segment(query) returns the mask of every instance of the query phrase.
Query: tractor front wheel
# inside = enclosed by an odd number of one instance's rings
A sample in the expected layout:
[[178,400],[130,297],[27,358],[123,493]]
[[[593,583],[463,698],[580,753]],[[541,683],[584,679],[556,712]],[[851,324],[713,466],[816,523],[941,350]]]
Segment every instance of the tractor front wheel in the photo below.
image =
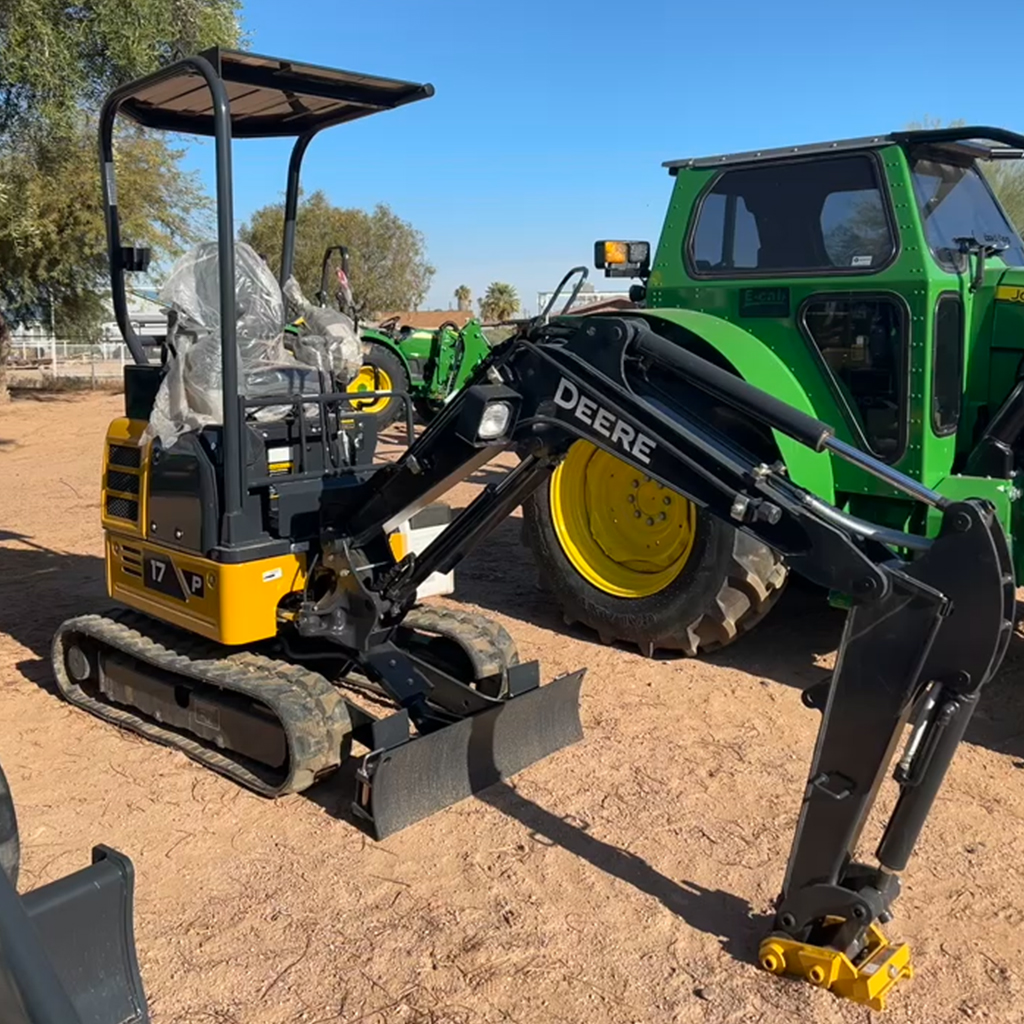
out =
[[429,425],[444,408],[445,403],[434,399],[424,398],[415,398],[413,402],[414,409],[421,422],[425,425]]
[[[375,342],[369,345],[359,372],[348,384],[347,391],[352,394],[362,392],[399,392],[408,394],[410,383],[408,374],[402,360],[386,346]],[[380,431],[403,414],[404,402],[400,397],[368,397],[366,400],[352,401],[352,407],[355,411],[374,416]]]
[[633,642],[648,656],[659,648],[695,655],[725,647],[760,621],[781,594],[788,571],[776,552],[588,442],[577,441],[545,487],[539,488],[524,505],[525,536],[546,583],[558,600],[568,623],[579,622],[595,630],[603,642]]

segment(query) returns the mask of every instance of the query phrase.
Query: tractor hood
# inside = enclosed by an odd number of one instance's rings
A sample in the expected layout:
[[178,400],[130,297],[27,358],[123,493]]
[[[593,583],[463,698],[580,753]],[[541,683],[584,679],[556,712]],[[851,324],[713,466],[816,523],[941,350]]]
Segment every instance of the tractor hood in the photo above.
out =
[[[988,344],[989,379],[985,389],[985,402],[992,408],[997,408],[1004,400],[1020,374],[1024,360],[1024,268],[1008,268],[999,276],[991,309],[991,333]],[[984,314],[979,323],[984,323],[987,318]]]
[[995,297],[998,302],[1013,302],[1024,303],[1024,267],[1012,267],[1006,269],[998,280]]

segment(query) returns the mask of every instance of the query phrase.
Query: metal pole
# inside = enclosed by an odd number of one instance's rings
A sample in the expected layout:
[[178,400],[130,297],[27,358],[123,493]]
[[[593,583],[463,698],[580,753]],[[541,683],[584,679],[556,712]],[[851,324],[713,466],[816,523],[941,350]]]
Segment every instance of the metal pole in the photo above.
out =
[[830,435],[824,442],[824,448],[830,451],[897,489],[932,507],[944,508],[949,504],[949,500],[938,493],[896,471],[889,466],[862,451]]
[[301,165],[306,151],[316,132],[311,132],[297,137],[291,153],[287,175],[284,229],[280,275],[279,279],[282,289],[293,272],[297,211],[299,194]]
[[224,480],[225,515],[223,543],[233,540],[233,524],[239,518],[243,505],[243,491],[241,441],[242,422],[240,402],[236,296],[232,173],[232,132],[229,100],[223,82],[207,63],[210,73],[206,75],[213,101],[218,222],[219,301],[221,325]]

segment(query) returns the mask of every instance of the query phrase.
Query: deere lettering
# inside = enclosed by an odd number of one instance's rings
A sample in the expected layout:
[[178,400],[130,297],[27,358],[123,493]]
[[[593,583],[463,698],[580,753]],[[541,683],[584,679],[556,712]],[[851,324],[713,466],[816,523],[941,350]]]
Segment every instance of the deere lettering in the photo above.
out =
[[577,386],[565,378],[561,378],[554,400],[559,407],[572,412],[574,416],[635,458],[645,464],[650,464],[650,455],[655,447],[655,441],[617,417],[610,411],[591,399],[581,395]]

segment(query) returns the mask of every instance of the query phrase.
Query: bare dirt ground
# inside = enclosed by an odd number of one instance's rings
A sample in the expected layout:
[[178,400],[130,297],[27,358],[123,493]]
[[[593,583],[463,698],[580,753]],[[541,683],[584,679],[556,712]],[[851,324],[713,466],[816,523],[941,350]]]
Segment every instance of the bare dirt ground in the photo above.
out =
[[[141,966],[155,1022],[402,1024],[628,1024],[868,1021],[871,1012],[760,972],[752,961],[783,871],[818,720],[800,704],[799,689],[818,679],[837,641],[842,618],[815,595],[793,587],[762,628],[739,645],[705,661],[649,660],[565,630],[520,541],[517,519],[461,568],[457,602],[495,613],[517,639],[524,658],[540,658],[546,678],[587,665],[581,708],[586,738],[514,779],[375,845],[344,817],[347,794],[327,784],[272,804],[170,752],[74,711],[54,697],[47,663],[50,632],[66,616],[104,606],[98,492],[104,424],[119,413],[120,397],[100,395],[25,398],[0,411],[0,756],[16,799],[24,841],[22,886],[29,889],[84,865],[94,842],[111,844],[132,856],[137,872],[136,930]],[[894,994],[887,1016],[891,1022],[1021,1021],[1024,953],[1024,649],[1017,640],[953,767],[911,868],[892,931],[914,947],[919,976]],[[463,504],[477,487],[465,484],[453,498]]]

